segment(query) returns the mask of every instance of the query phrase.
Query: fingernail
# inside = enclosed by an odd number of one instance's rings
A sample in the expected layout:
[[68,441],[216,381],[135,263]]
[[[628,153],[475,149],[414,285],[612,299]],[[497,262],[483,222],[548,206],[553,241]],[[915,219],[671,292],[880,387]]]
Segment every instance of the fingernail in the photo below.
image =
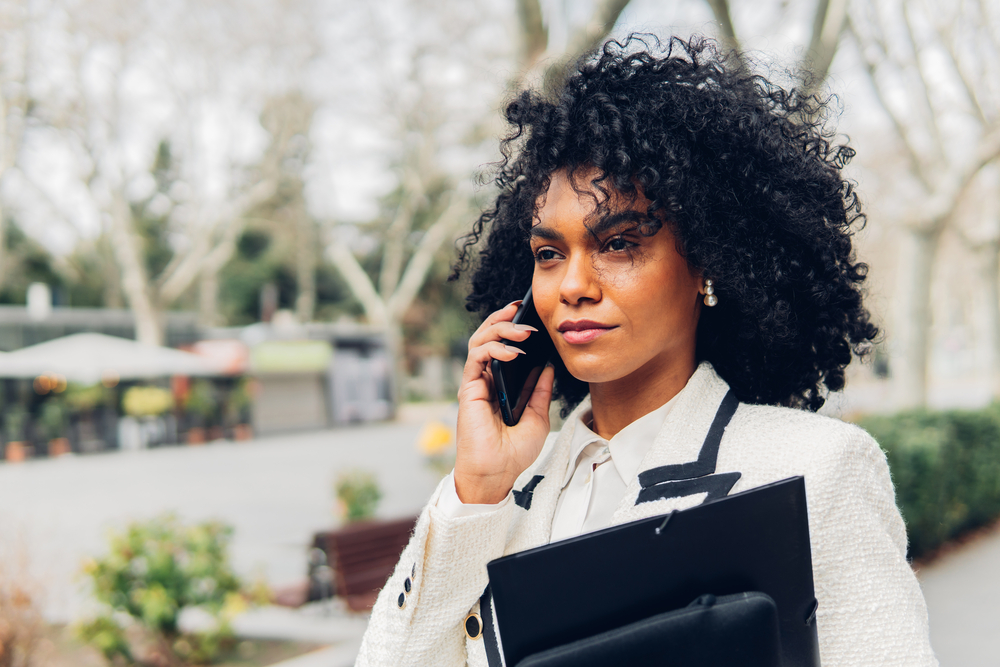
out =
[[526,331],[537,332],[538,330],[530,325],[522,324],[514,324],[513,327],[516,331]]
[[521,304],[523,300],[519,299],[511,302],[504,307],[505,308],[509,307],[513,305],[519,305]]
[[504,345],[505,349],[509,351],[514,352],[520,354],[525,354],[525,352],[519,348],[508,345]]

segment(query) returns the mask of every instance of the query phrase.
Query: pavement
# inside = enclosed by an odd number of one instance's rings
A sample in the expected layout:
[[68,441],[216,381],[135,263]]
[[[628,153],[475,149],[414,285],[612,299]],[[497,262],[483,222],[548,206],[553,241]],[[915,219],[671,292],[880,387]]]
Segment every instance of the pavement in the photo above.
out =
[[246,442],[218,442],[200,446],[173,446],[135,452],[118,452],[33,460],[18,464],[0,464],[0,556],[27,558],[30,577],[45,584],[43,612],[51,622],[69,622],[87,611],[88,602],[79,571],[84,558],[105,552],[107,530],[123,528],[128,522],[173,512],[186,521],[220,519],[236,528],[230,552],[235,570],[247,578],[264,577],[272,587],[279,588],[300,582],[306,575],[306,553],[314,533],[337,525],[333,486],[339,473],[358,468],[374,472],[384,494],[376,514],[384,518],[412,516],[423,506],[440,477],[425,464],[414,444],[425,420],[449,415],[447,406],[430,406],[398,422],[261,438]]
[[1000,521],[989,530],[978,535],[972,540],[950,551],[917,572],[928,607],[932,645],[943,667],[997,667],[1000,663]]
[[[17,465],[0,464],[0,556],[26,556],[30,575],[45,584],[44,611],[49,621],[66,622],[85,614],[89,606],[78,570],[85,557],[103,553],[106,531],[169,511],[186,520],[221,519],[235,527],[231,553],[235,569],[246,577],[263,576],[274,588],[298,583],[306,574],[306,552],[313,533],[335,525],[333,483],[339,473],[357,467],[375,472],[384,493],[378,514],[385,518],[413,515],[421,508],[439,479],[416,450],[415,443],[423,424],[430,419],[454,420],[453,408],[439,405],[407,408],[398,422],[261,438],[243,443],[218,442],[198,447],[186,446],[36,460]],[[932,643],[944,667],[1000,666],[1000,526],[918,571],[929,609]],[[333,605],[312,605],[296,610],[274,607],[259,608],[236,620],[238,634],[249,637],[291,639],[330,644],[326,648],[280,663],[280,667],[345,667],[353,664],[368,619]]]

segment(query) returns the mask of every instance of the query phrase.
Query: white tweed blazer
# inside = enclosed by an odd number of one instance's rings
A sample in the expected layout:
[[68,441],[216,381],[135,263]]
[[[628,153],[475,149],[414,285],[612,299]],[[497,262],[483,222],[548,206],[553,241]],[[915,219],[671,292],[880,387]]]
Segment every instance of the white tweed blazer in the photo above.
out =
[[[906,535],[884,454],[871,436],[857,426],[803,411],[779,407],[739,404],[721,439],[713,475],[724,493],[734,493],[802,474],[806,483],[821,663],[825,667],[915,667],[937,665],[929,641],[926,606],[916,578],[905,559]],[[449,519],[435,508],[440,486],[422,512],[411,540],[375,604],[356,666],[396,666],[487,667],[484,639],[468,639],[463,627],[467,614],[479,611],[479,599],[488,583],[486,564],[496,558],[547,543],[563,477],[567,467],[573,420],[590,406],[585,399],[561,431],[550,435],[536,461],[518,479],[513,489],[520,491],[537,476],[542,477],[530,491],[531,502],[508,502],[493,512]],[[702,363],[682,390],[639,470],[696,461],[710,426],[729,388],[708,363]],[[616,525],[703,503],[706,492],[636,503],[641,489],[638,477],[632,480],[611,522]]]

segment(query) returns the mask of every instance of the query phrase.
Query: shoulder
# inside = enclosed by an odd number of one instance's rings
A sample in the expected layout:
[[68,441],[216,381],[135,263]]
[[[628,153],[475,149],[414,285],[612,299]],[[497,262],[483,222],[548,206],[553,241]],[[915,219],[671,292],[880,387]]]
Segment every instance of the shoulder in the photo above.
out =
[[834,418],[796,409],[748,404],[741,404],[726,430],[720,452],[720,465],[725,457],[732,469],[744,471],[745,483],[755,486],[793,475],[805,475],[808,486],[838,488],[842,490],[855,482],[862,483],[857,474],[864,471],[860,478],[877,478],[880,486],[891,486],[885,456],[875,440],[863,428]]
[[874,439],[861,427],[838,419],[798,409],[765,405],[740,404],[727,429],[727,436],[737,436],[740,440],[780,447],[793,447],[805,449],[820,455],[828,455],[853,451],[858,453],[873,449],[880,451]]

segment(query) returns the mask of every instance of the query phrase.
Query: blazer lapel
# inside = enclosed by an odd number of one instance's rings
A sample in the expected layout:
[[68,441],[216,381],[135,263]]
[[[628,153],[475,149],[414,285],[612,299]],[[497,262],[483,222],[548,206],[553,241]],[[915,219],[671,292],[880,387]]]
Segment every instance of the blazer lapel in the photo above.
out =
[[[517,520],[525,529],[516,531],[517,535],[534,535],[533,544],[508,543],[507,554],[519,551],[548,542],[555,511],[562,488],[562,483],[569,460],[570,450],[575,426],[581,414],[589,410],[591,405],[589,395],[581,402],[566,419],[551,448],[541,453],[537,462],[520,475],[514,487],[515,502],[519,505],[517,516]],[[530,504],[527,500],[526,492],[530,492]]]
[[739,473],[714,474],[715,452],[707,452],[701,457],[703,446],[717,416],[727,423],[738,404],[728,385],[714,370],[709,362],[702,362],[678,396],[652,446],[642,461],[637,478],[631,480],[625,494],[612,519],[613,525],[696,505],[707,497],[725,496],[739,477]]

